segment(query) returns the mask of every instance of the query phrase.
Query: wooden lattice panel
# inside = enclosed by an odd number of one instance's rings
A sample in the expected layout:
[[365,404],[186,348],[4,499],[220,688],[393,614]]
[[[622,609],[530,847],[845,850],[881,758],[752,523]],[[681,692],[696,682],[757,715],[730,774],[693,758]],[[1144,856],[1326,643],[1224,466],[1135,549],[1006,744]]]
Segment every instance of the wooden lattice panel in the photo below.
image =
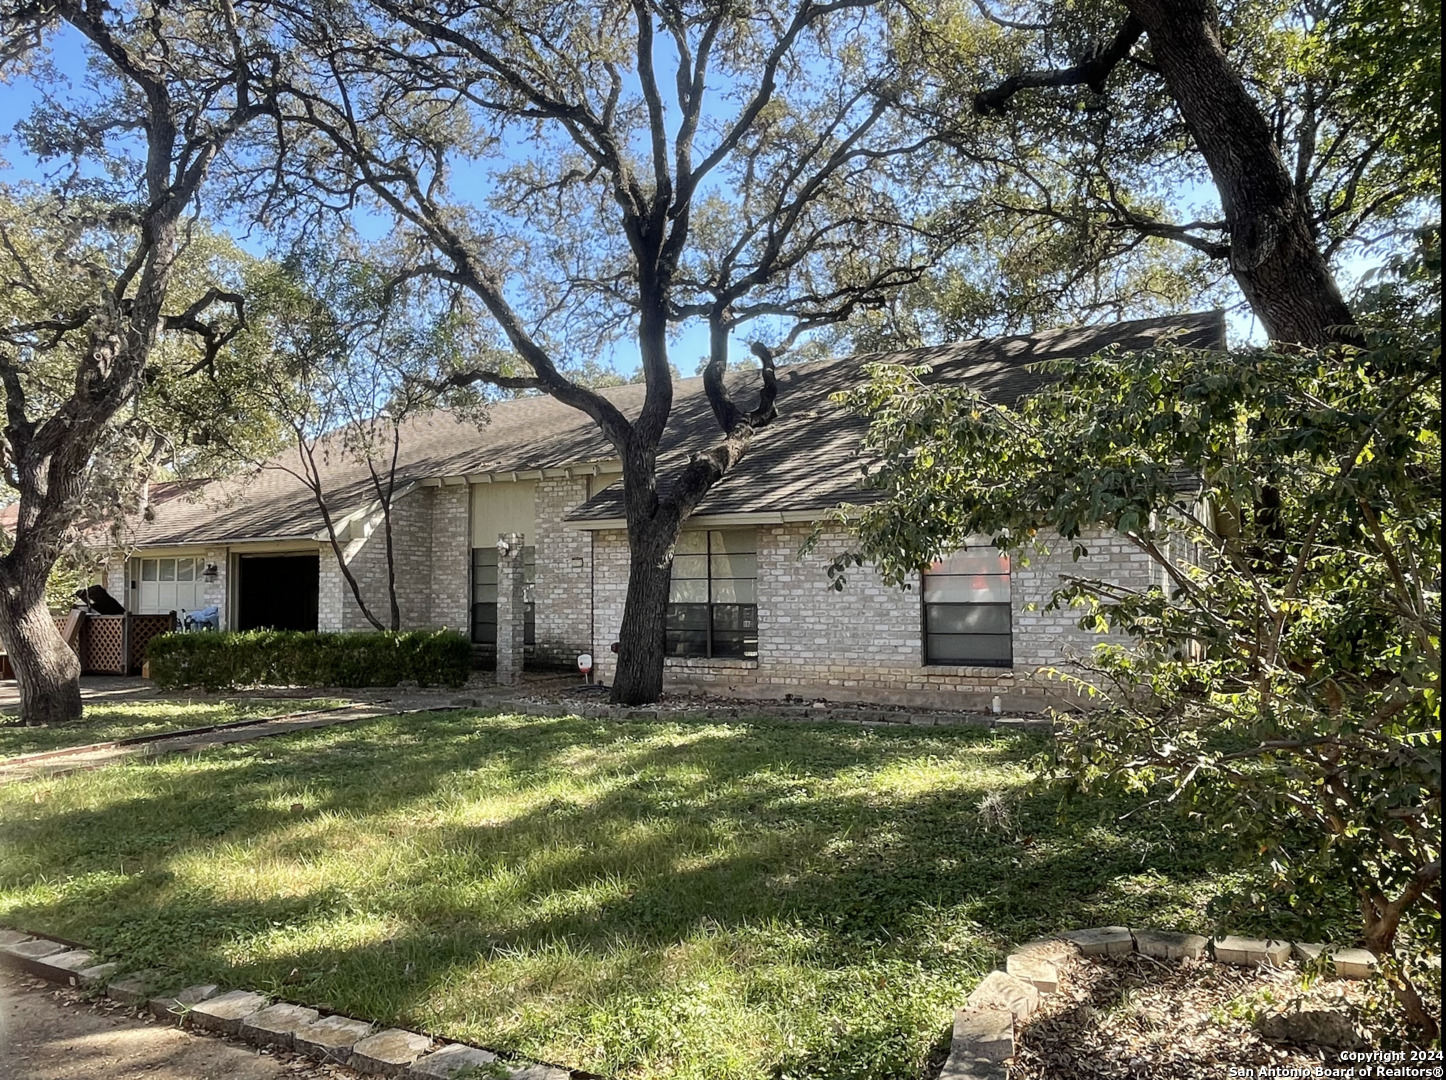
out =
[[131,647],[130,668],[132,672],[139,672],[146,658],[146,650],[152,638],[159,634],[169,632],[175,629],[175,620],[171,615],[131,615],[130,643]]
[[81,638],[85,621],[83,613],[79,617],[80,625],[76,628],[73,636],[67,636],[71,627],[70,620],[72,616],[70,612],[62,615],[52,614],[57,631],[77,655],[81,657]]
[[107,616],[89,615],[85,620],[80,637],[81,645],[80,656],[83,673],[127,674],[125,651],[125,631],[124,622],[127,616]]

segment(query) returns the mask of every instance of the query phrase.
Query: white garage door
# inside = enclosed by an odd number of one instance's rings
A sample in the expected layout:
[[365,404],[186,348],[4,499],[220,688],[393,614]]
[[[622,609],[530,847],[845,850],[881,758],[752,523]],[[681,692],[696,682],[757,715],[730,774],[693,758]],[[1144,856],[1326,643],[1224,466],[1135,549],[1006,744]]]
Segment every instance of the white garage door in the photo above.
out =
[[205,583],[202,578],[203,560],[198,557],[166,557],[162,558],[141,558],[136,560],[138,572],[133,578],[137,583],[137,592],[133,609],[137,614],[160,614],[195,610],[204,606]]

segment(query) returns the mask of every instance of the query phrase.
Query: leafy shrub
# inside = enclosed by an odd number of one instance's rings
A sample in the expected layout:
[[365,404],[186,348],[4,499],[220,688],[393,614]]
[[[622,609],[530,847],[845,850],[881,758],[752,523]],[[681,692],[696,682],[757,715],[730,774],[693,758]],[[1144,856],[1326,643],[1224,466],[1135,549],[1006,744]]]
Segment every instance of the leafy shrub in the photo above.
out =
[[472,649],[467,637],[454,631],[366,632],[341,633],[259,630],[242,632],[169,633],[155,637],[148,646],[150,673],[157,685],[167,689],[188,686],[222,689],[261,685],[295,685],[347,687],[392,686],[408,680],[424,685],[461,686],[471,669]]
[[[1440,245],[1435,233],[1359,302],[1362,335],[1358,347],[1200,352],[1171,347],[1052,363],[1055,381],[1016,406],[994,403],[972,390],[930,386],[913,370],[880,366],[872,384],[847,398],[872,418],[866,448],[884,462],[873,478],[885,497],[852,513],[860,547],[834,563],[838,574],[868,558],[894,581],[982,534],[1022,559],[1052,538],[1083,555],[1089,530],[1100,525],[1148,557],[1159,576],[1146,588],[1080,574],[1064,575],[1051,603],[1083,610],[1081,625],[1129,635],[1132,648],[1101,644],[1070,682],[1102,707],[1060,720],[1049,776],[1070,792],[1146,791],[1214,829],[1223,860],[1248,867],[1263,888],[1225,897],[1216,911],[1223,922],[1252,909],[1309,940],[1351,911],[1411,1021],[1431,1043],[1440,1031],[1408,971],[1439,951],[1441,931],[1441,503]],[[1181,478],[1194,477],[1199,494],[1181,495]]]

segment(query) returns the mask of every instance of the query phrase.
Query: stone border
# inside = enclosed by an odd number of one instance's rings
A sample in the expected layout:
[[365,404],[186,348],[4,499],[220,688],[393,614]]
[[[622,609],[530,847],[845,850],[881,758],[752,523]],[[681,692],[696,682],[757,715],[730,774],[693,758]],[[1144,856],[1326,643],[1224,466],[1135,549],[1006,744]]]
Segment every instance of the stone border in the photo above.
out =
[[376,1024],[335,1014],[323,1016],[318,1009],[273,1000],[263,994],[240,989],[223,992],[217,984],[178,987],[176,979],[157,969],[127,972],[119,962],[96,963],[92,952],[49,937],[0,928],[0,964],[58,983],[102,992],[111,999],[152,1013],[157,1019],[227,1035],[260,1047],[277,1047],[350,1068],[365,1074],[409,1080],[448,1080],[458,1074],[476,1075],[477,1070],[495,1069],[500,1080],[583,1080],[593,1075],[538,1063],[502,1060],[495,1052],[461,1043],[434,1039],[425,1034],[397,1028],[380,1029]]
[[1204,959],[1244,967],[1280,967],[1290,958],[1310,962],[1328,951],[1335,976],[1350,979],[1368,978],[1376,970],[1377,960],[1368,950],[1354,948],[1331,949],[1327,945],[1226,935],[1213,938],[1172,931],[1135,930],[1122,926],[1103,926],[1061,933],[1022,944],[1006,957],[1004,969],[990,972],[970,994],[964,1006],[956,1010],[950,1052],[937,1080],[1006,1080],[1005,1060],[1013,1057],[1017,1028],[1039,1007],[1041,997],[1057,992],[1063,965],[1074,957],[1123,955],[1132,952],[1163,960]]

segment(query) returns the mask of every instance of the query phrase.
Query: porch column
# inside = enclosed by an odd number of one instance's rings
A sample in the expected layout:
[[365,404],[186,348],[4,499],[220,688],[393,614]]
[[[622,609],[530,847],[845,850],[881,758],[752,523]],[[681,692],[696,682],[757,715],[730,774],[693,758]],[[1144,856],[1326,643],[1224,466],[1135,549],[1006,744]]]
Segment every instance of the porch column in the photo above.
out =
[[519,681],[523,666],[525,633],[523,533],[502,533],[498,540],[498,564],[496,678],[499,685],[512,685]]

